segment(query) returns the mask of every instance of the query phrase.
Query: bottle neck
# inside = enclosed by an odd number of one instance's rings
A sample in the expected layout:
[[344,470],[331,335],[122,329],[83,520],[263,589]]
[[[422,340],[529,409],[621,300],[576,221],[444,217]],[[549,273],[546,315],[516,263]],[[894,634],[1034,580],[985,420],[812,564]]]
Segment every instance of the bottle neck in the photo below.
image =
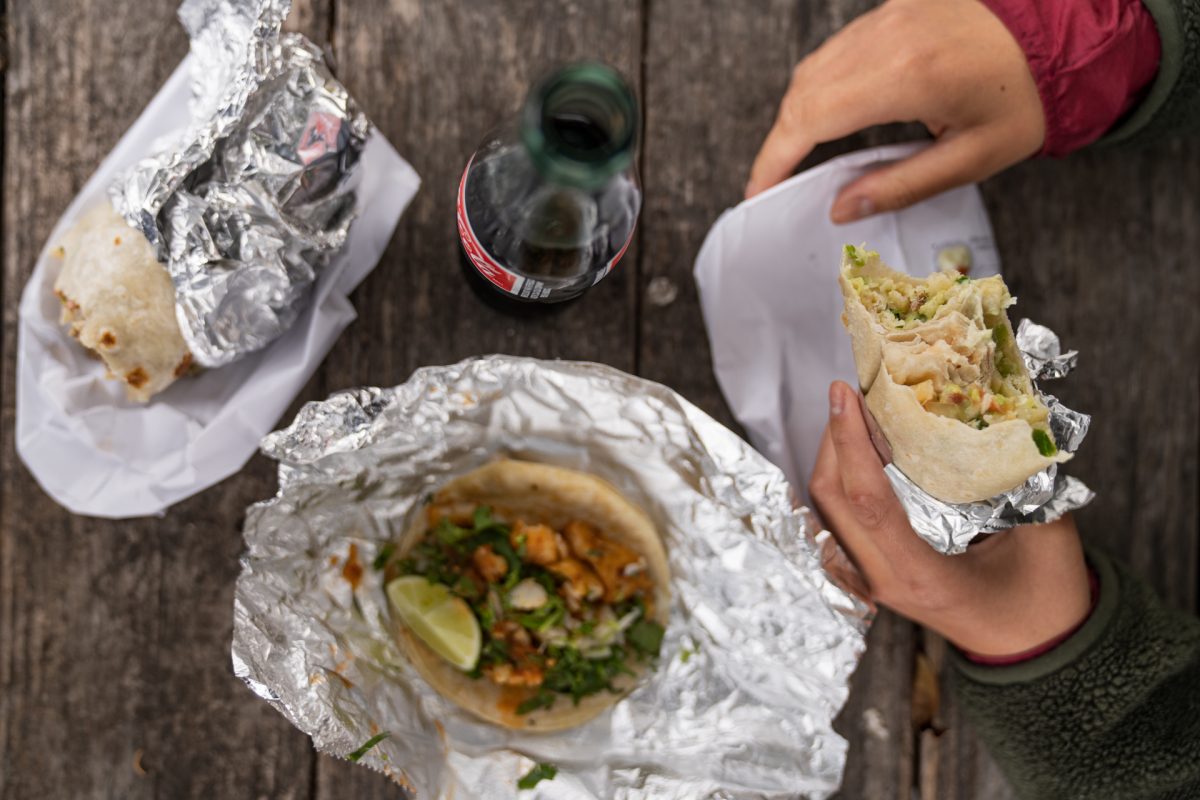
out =
[[551,75],[533,88],[526,101],[520,120],[521,138],[535,166],[546,180],[587,190],[599,188],[631,165],[635,148],[638,126],[638,109],[632,90],[615,71],[600,63],[583,63],[566,67]]

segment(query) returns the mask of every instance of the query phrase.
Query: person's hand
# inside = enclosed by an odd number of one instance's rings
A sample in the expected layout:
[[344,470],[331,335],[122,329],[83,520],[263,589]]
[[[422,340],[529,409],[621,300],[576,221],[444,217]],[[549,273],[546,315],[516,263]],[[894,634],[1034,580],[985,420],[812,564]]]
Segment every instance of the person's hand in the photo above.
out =
[[786,178],[818,143],[834,140],[873,125],[904,121],[922,122],[937,140],[933,146],[911,157],[870,173],[841,189],[829,213],[835,224],[848,222],[880,212],[902,208],[945,190],[991,176],[1039,152],[1045,138],[1045,118],[1039,94],[1022,49],[1000,20],[977,0],[891,0],[847,25],[797,65],[775,122],[755,160],[745,192],[747,199]]
[[868,422],[857,392],[842,381],[830,386],[830,418],[808,489],[819,514],[860,570],[875,601],[943,635],[962,650],[982,656],[1007,656],[1025,652],[1052,640],[1078,625],[1090,611],[1090,592],[1086,563],[1073,521],[1068,517],[1046,525],[1018,527],[972,545],[964,555],[944,556],[934,551],[915,534],[886,476]]

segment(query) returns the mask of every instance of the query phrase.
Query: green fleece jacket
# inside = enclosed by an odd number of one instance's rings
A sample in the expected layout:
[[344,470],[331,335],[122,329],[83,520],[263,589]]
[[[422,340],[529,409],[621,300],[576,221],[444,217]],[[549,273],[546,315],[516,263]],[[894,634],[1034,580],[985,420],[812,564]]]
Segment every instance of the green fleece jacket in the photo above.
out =
[[1164,136],[1196,129],[1200,124],[1200,0],[1142,0],[1154,19],[1161,40],[1161,57],[1159,69],[1146,96],[1130,114],[1101,140],[1100,144],[1151,142]]
[[1004,667],[981,666],[955,654],[956,690],[966,712],[1020,797],[1053,800],[1190,800],[1200,799],[1200,618],[1166,608],[1149,587],[1103,555],[1089,551],[1088,559],[1100,579],[1097,606],[1085,624],[1063,644],[1032,660]]

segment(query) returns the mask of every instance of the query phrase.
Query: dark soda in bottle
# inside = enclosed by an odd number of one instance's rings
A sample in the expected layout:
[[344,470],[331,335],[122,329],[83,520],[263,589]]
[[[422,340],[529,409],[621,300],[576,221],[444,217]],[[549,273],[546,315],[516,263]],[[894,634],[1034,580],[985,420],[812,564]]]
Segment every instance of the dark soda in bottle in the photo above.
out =
[[467,165],[458,190],[457,219],[460,239],[473,279],[510,301],[549,304],[577,298],[609,273],[625,253],[634,230],[642,199],[633,162],[639,123],[636,99],[626,82],[613,69],[598,63],[580,63],[557,70],[532,88],[517,119],[489,134]]

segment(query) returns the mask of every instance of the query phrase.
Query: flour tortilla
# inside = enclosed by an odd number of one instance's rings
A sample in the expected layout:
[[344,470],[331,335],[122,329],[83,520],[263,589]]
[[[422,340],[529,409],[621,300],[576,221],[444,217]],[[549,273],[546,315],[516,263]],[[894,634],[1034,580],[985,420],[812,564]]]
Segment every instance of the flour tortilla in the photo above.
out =
[[64,262],[53,287],[63,306],[61,321],[81,344],[98,355],[107,367],[109,377],[123,381],[129,398],[142,403],[189,371],[193,359],[184,341],[175,316],[175,292],[170,278],[143,234],[129,226],[108,202],[89,211],[66,235],[56,252]]
[[[670,600],[668,562],[660,536],[649,516],[621,496],[613,486],[595,476],[564,468],[516,460],[501,460],[477,469],[451,481],[435,494],[434,503],[460,502],[490,506],[497,518],[510,522],[521,519],[529,523],[544,523],[559,531],[570,520],[582,520],[595,526],[603,537],[633,549],[644,558],[654,585],[653,619],[666,627]],[[568,695],[559,696],[552,707],[517,716],[515,706],[534,693],[502,688],[485,678],[473,679],[434,653],[393,614],[393,629],[403,652],[419,673],[435,690],[467,711],[484,720],[507,728],[538,732],[558,731],[585,723],[615,704],[635,685],[645,666],[633,665],[636,675],[615,680],[619,693],[604,692],[584,697],[576,706]],[[399,554],[407,553],[422,539],[428,529],[423,506],[399,542]]]
[[[848,255],[844,255],[839,280],[845,301],[843,320],[849,332],[860,382],[868,407],[888,441],[897,467],[929,494],[948,503],[966,503],[989,499],[1017,487],[1032,475],[1071,456],[1061,451],[1050,457],[1042,456],[1032,438],[1033,426],[1021,419],[1008,420],[980,430],[960,421],[925,411],[913,390],[902,381],[916,382],[922,370],[962,369],[946,342],[978,343],[991,337],[984,323],[980,291],[996,291],[998,277],[971,282],[924,323],[893,331],[882,325],[860,299],[848,280],[850,276],[890,277],[894,280],[916,284],[922,281],[889,269],[877,256],[860,248],[857,252],[866,256],[866,264],[857,267]],[[1020,371],[1020,381],[1032,391],[1032,384],[1021,359],[1012,360]],[[1011,337],[1012,328],[1006,314],[1002,322]],[[984,368],[995,368],[989,360]]]

